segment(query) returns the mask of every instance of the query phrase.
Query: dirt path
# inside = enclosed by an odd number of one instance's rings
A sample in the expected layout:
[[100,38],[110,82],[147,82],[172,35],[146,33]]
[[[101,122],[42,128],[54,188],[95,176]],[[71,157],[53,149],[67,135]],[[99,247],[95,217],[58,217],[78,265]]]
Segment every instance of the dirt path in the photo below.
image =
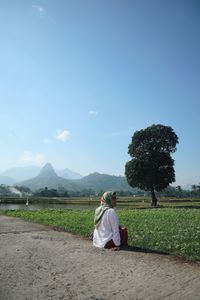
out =
[[193,300],[200,299],[200,265],[187,263],[165,255],[121,250],[117,252],[112,252],[108,250],[101,250],[94,248],[89,240],[63,232],[59,232],[52,230],[47,226],[30,223],[18,219],[0,216],[0,300],[7,300],[69,299],[86,300],[93,299],[125,300],[130,299],[137,300],[146,299],[144,300],[170,299]]

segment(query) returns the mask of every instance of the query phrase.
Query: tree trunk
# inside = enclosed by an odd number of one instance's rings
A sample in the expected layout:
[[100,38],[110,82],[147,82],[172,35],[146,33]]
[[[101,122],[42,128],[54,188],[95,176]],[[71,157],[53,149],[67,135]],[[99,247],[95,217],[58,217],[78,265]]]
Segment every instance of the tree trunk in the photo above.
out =
[[151,190],[151,194],[152,200],[151,205],[152,207],[156,207],[157,205],[157,200],[154,189],[152,186]]

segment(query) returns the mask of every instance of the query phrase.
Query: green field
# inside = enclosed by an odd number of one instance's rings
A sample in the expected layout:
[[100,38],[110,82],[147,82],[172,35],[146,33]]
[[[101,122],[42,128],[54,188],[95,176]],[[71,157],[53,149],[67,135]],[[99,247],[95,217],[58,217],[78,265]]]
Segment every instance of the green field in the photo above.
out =
[[[180,256],[193,261],[200,261],[200,215],[199,202],[191,201],[189,203],[181,202],[180,209],[178,204],[177,206],[168,208],[171,204],[175,205],[176,204],[167,202],[166,207],[161,203],[162,207],[157,209],[145,208],[146,204],[142,202],[139,206],[145,205],[143,207],[135,209],[123,208],[123,209],[118,206],[117,211],[121,225],[128,227],[129,239],[129,245],[142,251],[155,251],[162,252],[177,256]],[[66,231],[80,234],[84,236],[89,236],[93,228],[93,222],[94,210],[92,209],[81,210],[59,209],[42,209],[35,211],[20,210],[18,211],[0,211],[0,214],[22,218],[26,220],[54,226],[62,229]]]
[[[90,206],[94,207],[99,205],[99,196],[94,196],[90,197],[78,197],[66,198],[56,197],[52,198],[38,197],[29,197],[29,204],[38,204],[42,203],[49,204],[60,204],[73,205]],[[162,198],[158,198],[158,207],[161,208],[179,207],[180,208],[200,208],[200,198],[170,198],[164,197]],[[134,197],[128,196],[130,197],[119,197],[118,199],[117,206],[120,208],[149,208],[151,204],[151,197],[144,197],[138,196]],[[0,204],[25,204],[27,200],[27,197],[23,198],[4,197],[0,197]]]

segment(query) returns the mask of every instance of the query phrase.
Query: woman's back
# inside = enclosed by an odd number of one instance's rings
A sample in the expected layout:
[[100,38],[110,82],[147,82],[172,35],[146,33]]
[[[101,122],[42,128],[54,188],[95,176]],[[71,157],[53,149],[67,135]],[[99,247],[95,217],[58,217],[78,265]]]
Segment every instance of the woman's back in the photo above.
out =
[[113,240],[114,244],[119,247],[120,243],[119,225],[119,221],[115,211],[113,208],[108,208],[104,213],[99,224],[97,228],[95,228],[93,238],[93,245],[97,247],[104,247],[108,241]]

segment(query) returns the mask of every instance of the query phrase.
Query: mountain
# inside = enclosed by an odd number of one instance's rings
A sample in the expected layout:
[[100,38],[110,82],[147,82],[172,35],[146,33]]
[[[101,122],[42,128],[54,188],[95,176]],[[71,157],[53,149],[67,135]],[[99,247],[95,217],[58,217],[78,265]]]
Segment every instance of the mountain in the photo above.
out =
[[16,183],[16,182],[13,178],[6,176],[0,175],[0,184],[8,185],[12,185]]
[[65,179],[57,175],[53,168],[51,164],[47,163],[40,171],[39,175],[35,177],[28,180],[22,181],[17,183],[17,185],[22,186],[28,187],[29,188],[33,191],[46,187],[50,189],[56,189],[60,187],[61,187],[69,191],[73,191],[78,189],[78,188],[75,183],[71,180]]
[[41,168],[36,166],[28,166],[26,167],[20,167],[10,168],[0,174],[2,176],[7,176],[12,178],[16,181],[14,182],[21,181],[37,176]]
[[44,178],[47,177],[55,179],[57,179],[57,177],[59,177],[54,170],[51,164],[49,163],[47,163],[40,171],[39,175],[36,177],[40,178]]
[[111,190],[116,190],[130,191],[134,191],[134,189],[129,186],[125,177],[121,176],[117,176],[105,174],[101,174],[97,172],[96,172],[77,180],[76,179],[76,183],[80,188],[81,189],[85,189],[85,188],[94,190],[94,191],[98,192],[104,190],[102,191]]
[[[61,187],[69,191],[81,191],[85,189],[91,189],[97,193],[101,191],[109,190],[124,191],[130,191],[137,194],[138,188],[131,188],[128,184],[126,178],[123,176],[117,176],[105,174],[101,174],[97,172],[88,175],[83,177],[78,173],[72,171],[66,168],[62,170],[57,170],[55,171],[51,164],[47,163],[43,168],[35,166],[12,168],[0,173],[0,184],[9,185],[9,186],[14,185],[29,187],[33,191],[46,187],[51,188],[57,189]],[[186,190],[191,190],[191,185],[187,185],[181,187]]]
[[83,177],[83,176],[78,173],[75,172],[70,170],[71,169],[66,168],[63,170],[56,170],[56,173],[61,177],[68,179],[79,179]]
[[[25,167],[20,167],[10,168],[0,173],[0,176],[5,176],[10,177],[13,181],[14,182],[18,182],[30,179],[37,176],[41,170],[41,167],[35,166],[27,166]],[[64,178],[69,179],[79,179],[83,176],[67,168],[66,168],[62,170],[56,170],[57,175]],[[2,184],[3,182],[4,181],[2,177]],[[8,183],[9,185],[9,180]],[[1,180],[0,182],[1,184]]]
[[96,192],[108,190],[115,190],[132,191],[137,190],[130,187],[127,182],[125,177],[121,176],[117,176],[97,173],[97,172],[93,173],[79,179],[66,179],[61,177],[57,175],[51,164],[47,163],[40,171],[38,175],[34,178],[17,183],[17,185],[22,186],[28,187],[33,191],[43,188],[47,187],[50,189],[57,189],[61,187],[68,191],[75,191],[73,192],[80,191],[86,189],[91,189]]

